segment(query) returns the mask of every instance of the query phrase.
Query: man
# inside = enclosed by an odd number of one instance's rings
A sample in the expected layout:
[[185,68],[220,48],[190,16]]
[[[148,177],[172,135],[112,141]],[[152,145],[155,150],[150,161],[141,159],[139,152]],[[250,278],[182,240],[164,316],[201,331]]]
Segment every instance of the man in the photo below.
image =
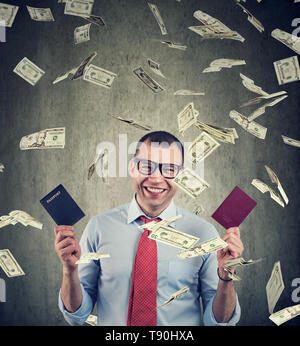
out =
[[[235,325],[240,317],[240,308],[233,282],[224,269],[225,260],[240,257],[243,251],[238,227],[228,229],[222,239],[229,245],[223,250],[202,256],[181,260],[176,256],[180,249],[148,238],[149,231],[137,227],[153,219],[160,220],[182,214],[181,218],[169,226],[188,234],[199,237],[202,242],[219,235],[214,227],[203,219],[175,205],[173,201],[177,188],[173,180],[183,167],[184,153],[182,145],[176,137],[164,131],[157,131],[145,135],[138,143],[134,158],[130,162],[129,169],[135,191],[135,196],[130,203],[99,214],[91,219],[84,230],[79,244],[74,235],[74,229],[70,226],[55,226],[55,249],[63,265],[63,276],[59,299],[59,307],[68,323],[74,325],[83,324],[97,302],[98,325],[201,325],[201,313],[200,296],[203,304],[203,321],[205,325]],[[111,257],[78,265],[74,263],[86,252],[109,253]],[[181,297],[162,307],[158,307],[174,293],[185,286],[189,286],[189,291]]]

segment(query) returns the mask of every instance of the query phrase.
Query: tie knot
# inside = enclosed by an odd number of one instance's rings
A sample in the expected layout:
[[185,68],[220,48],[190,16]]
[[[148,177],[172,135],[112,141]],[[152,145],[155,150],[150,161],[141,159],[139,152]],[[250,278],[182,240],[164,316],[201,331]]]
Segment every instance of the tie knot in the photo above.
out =
[[147,218],[144,216],[140,216],[140,218],[144,223],[148,223],[154,221],[158,222],[161,221],[161,218],[155,218],[151,219]]

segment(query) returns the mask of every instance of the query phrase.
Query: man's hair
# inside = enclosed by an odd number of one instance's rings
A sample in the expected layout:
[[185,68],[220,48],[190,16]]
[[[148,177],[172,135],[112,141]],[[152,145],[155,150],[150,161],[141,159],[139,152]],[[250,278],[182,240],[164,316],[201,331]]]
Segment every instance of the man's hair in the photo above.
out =
[[169,146],[173,143],[175,143],[181,151],[182,157],[182,166],[184,162],[184,148],[181,142],[173,135],[168,132],[164,131],[154,131],[149,133],[148,133],[141,138],[138,142],[136,148],[136,150],[134,156],[137,156],[139,149],[143,142],[144,143],[149,144],[153,143],[157,143],[159,145],[163,144],[162,145],[166,144]]

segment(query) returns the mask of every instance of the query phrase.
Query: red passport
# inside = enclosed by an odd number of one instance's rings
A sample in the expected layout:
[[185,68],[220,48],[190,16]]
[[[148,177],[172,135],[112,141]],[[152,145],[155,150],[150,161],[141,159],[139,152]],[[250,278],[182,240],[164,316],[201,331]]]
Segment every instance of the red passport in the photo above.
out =
[[233,227],[238,227],[244,220],[249,214],[257,204],[253,199],[249,197],[246,193],[237,186],[236,186],[223,202],[212,215],[212,219],[213,218],[226,229]]

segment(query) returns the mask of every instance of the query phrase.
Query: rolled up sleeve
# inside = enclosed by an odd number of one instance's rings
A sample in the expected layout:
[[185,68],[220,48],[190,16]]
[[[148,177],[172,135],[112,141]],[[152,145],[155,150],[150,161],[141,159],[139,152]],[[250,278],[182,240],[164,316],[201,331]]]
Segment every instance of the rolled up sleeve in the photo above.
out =
[[80,284],[82,292],[82,301],[81,305],[76,311],[72,313],[66,310],[61,297],[61,291],[59,291],[58,304],[59,308],[63,315],[66,321],[72,326],[81,325],[85,322],[87,318],[91,313],[93,309],[94,303],[92,299],[89,295],[84,289],[82,284]]
[[214,297],[209,301],[204,312],[203,317],[203,322],[205,326],[235,326],[238,322],[240,318],[241,312],[241,310],[237,294],[236,296],[236,304],[235,309],[230,320],[228,322],[224,323],[217,322],[214,315],[212,308],[213,300]]
[[236,304],[235,309],[229,321],[225,323],[220,323],[216,321],[213,311],[212,307],[214,298],[216,293],[218,284],[217,267],[217,262],[216,253],[212,253],[207,255],[199,273],[199,281],[202,301],[203,303],[203,324],[206,326],[233,326],[237,324],[240,318],[241,314],[241,310],[237,294],[236,295]]

